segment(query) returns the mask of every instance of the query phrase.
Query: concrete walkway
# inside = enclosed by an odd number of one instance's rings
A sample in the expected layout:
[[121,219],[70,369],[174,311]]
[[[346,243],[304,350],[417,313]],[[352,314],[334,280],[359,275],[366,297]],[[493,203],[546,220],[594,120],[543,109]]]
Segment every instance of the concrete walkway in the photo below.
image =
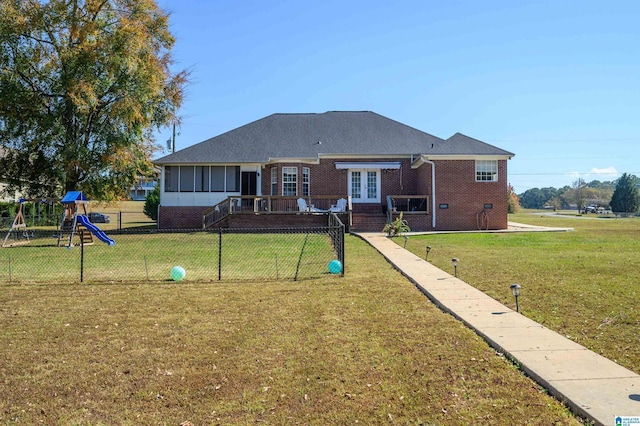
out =
[[600,425],[615,425],[615,416],[640,416],[640,376],[533,321],[507,307],[457,278],[439,269],[405,249],[380,233],[362,233],[358,235],[374,247],[392,264],[407,277],[430,299],[444,311],[459,319],[481,336],[493,347],[517,362],[526,373],[558,399],[566,404],[577,414]]

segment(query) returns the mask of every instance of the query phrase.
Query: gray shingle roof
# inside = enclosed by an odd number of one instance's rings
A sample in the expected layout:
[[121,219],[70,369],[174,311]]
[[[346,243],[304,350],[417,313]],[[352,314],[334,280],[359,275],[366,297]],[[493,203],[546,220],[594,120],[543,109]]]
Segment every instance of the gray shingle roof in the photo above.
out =
[[472,155],[507,156],[511,157],[516,155],[512,153],[460,133],[456,133],[445,141],[442,145],[443,152],[438,154],[445,155]]
[[420,154],[437,155],[514,155],[508,152],[458,133],[446,141],[373,112],[327,112],[318,114],[311,113],[295,114],[274,114],[222,134],[156,160],[156,164],[195,163],[264,163],[272,159],[315,159],[323,156],[342,155],[379,155],[384,156]]

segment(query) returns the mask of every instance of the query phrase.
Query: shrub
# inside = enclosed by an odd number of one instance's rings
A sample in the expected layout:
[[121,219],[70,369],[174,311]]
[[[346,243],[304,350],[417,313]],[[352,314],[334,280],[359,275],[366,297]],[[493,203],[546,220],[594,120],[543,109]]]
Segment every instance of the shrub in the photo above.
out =
[[160,185],[158,185],[147,195],[143,210],[144,214],[154,221],[157,220],[158,212],[158,207],[160,203]]

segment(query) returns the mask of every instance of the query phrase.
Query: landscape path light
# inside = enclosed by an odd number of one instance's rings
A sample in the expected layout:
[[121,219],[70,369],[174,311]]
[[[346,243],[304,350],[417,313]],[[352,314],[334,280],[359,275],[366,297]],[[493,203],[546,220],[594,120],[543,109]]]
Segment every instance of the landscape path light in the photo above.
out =
[[519,307],[518,298],[520,294],[520,292],[521,286],[518,284],[512,284],[510,287],[511,290],[516,302],[516,311],[519,312]]
[[459,263],[459,259],[457,258],[452,258],[452,264],[454,268],[454,276],[457,277],[458,277],[457,268]]
[[428,261],[428,257],[429,253],[431,250],[431,246],[427,245],[426,247],[426,251],[425,260]]

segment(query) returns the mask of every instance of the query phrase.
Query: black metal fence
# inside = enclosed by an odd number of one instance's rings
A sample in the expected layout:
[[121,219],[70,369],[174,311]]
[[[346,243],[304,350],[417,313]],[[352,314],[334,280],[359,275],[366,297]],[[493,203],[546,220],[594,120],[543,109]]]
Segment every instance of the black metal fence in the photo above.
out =
[[[182,230],[162,231],[154,229],[139,229],[111,230],[99,228],[91,233],[85,229],[73,234],[61,234],[57,229],[47,230],[22,229],[1,234],[5,247],[0,249],[0,283],[35,283],[181,281],[249,281],[298,280],[331,276],[342,276],[344,272],[344,226],[336,217],[325,227],[277,229],[250,229]],[[107,244],[111,238],[116,244]]]

